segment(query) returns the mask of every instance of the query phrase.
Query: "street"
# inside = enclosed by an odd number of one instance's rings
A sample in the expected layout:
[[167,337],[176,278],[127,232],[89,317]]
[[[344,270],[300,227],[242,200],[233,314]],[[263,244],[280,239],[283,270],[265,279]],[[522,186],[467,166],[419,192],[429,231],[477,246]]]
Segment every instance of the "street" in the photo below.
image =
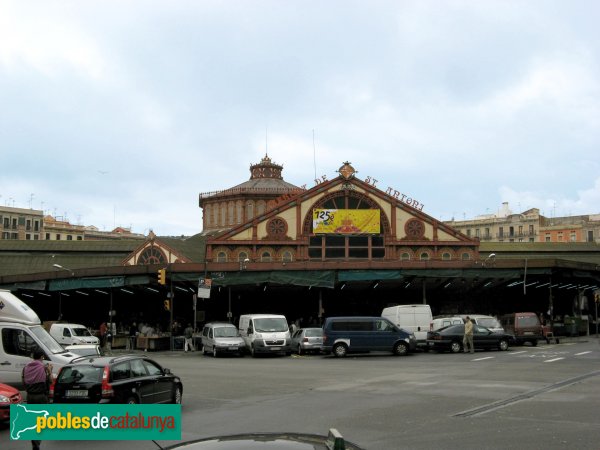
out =
[[[600,439],[600,346],[597,338],[590,336],[548,345],[513,347],[507,352],[494,351],[471,354],[421,353],[398,357],[382,353],[355,355],[340,359],[328,355],[250,358],[202,356],[201,352],[162,352],[149,355],[181,377],[184,385],[182,413],[183,418],[182,439],[189,440],[221,435],[260,432],[293,432],[325,435],[330,428],[337,428],[346,439],[367,449],[492,448],[597,449]],[[116,448],[141,449],[158,448],[151,442],[86,442],[85,447],[90,450],[114,444]],[[9,441],[8,428],[3,425],[0,434],[3,449],[30,449],[30,443],[25,441]],[[50,441],[42,443],[45,449],[79,449],[83,443],[72,441]],[[175,444],[161,441],[162,446]]]

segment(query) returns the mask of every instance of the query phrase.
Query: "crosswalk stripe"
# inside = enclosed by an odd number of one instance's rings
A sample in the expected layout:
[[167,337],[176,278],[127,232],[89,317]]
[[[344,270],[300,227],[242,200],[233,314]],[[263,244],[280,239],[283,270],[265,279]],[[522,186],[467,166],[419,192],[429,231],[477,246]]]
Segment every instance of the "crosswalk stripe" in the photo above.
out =
[[546,360],[543,362],[553,362],[558,361],[564,359],[564,357],[560,357],[559,358],[549,359],[551,360]]
[[583,351],[585,352],[576,353],[575,356],[585,355],[586,354],[591,353],[591,351]]

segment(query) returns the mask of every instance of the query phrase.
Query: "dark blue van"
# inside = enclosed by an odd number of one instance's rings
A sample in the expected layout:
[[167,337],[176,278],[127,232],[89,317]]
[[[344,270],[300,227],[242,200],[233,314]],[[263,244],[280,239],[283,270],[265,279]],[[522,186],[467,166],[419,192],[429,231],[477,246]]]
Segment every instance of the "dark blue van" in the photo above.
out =
[[417,345],[416,339],[413,333],[408,332],[395,326],[391,321],[382,317],[330,317],[325,320],[323,328],[323,343],[322,350],[326,353],[332,352],[337,357],[343,357],[352,352],[389,351],[396,355],[405,355],[415,350]]

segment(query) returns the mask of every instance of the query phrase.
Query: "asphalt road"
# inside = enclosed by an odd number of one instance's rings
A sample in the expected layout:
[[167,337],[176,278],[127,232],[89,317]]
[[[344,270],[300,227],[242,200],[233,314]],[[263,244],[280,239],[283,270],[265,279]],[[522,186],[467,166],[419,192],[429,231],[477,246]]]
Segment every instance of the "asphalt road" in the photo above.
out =
[[[509,448],[546,449],[600,449],[600,344],[594,336],[566,342],[535,347],[513,347],[507,352],[494,351],[471,354],[421,353],[400,357],[380,353],[352,356],[342,359],[326,356],[245,358],[227,357],[215,359],[198,353],[163,352],[150,355],[182,378],[184,385],[182,438],[188,440],[230,434],[283,431],[326,435],[329,428],[336,428],[348,440],[368,449],[505,449]],[[153,442],[101,442],[50,441],[42,443],[45,449],[101,448],[157,449]],[[9,441],[8,428],[0,429],[1,449],[30,449],[29,442]],[[160,442],[164,446],[173,442]]]

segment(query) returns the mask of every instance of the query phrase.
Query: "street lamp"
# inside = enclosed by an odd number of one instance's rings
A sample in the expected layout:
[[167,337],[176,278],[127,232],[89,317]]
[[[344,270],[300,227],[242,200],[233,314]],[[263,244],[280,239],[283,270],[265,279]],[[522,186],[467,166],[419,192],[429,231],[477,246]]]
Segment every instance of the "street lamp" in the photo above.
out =
[[[62,320],[62,293],[63,292],[59,291],[59,301],[58,320]],[[70,269],[64,267],[60,265],[55,263],[54,265],[53,263],[53,267],[60,270],[64,270],[70,272],[71,275],[74,276],[74,271]]]

